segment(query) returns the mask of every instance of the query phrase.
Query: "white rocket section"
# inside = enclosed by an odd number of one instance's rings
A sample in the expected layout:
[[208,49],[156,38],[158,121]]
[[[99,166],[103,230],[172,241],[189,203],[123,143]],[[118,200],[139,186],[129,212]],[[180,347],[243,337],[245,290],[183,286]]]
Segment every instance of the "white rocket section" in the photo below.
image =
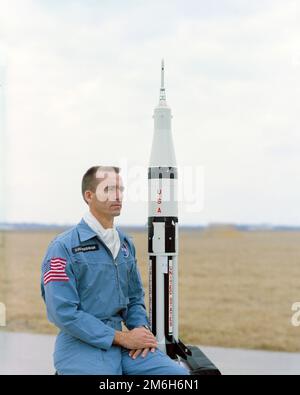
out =
[[148,179],[148,199],[149,205],[148,214],[149,218],[154,216],[159,217],[165,216],[176,217],[178,216],[178,183],[177,179],[161,178],[163,179]]
[[173,278],[172,282],[173,284],[172,288],[173,300],[173,333],[174,339],[179,340],[179,322],[178,313],[179,309],[178,300],[178,285],[179,281],[178,274],[178,259],[179,245],[179,241],[178,234],[179,236],[178,227],[178,223],[176,223],[175,228],[176,226],[175,236],[176,234],[175,243],[175,247],[176,255],[172,258],[173,264]]
[[164,290],[164,274],[167,273],[167,265],[168,265],[166,256],[157,255],[156,260],[157,269],[156,272],[156,298],[157,302],[156,307],[156,337],[158,344],[159,349],[164,352],[166,352],[166,348],[165,343],[166,345],[165,332],[165,308],[164,297],[165,299]]
[[171,109],[167,106],[166,99],[164,84],[164,62],[162,59],[161,72],[161,79],[160,98],[158,106],[155,108],[153,117],[154,119],[154,134],[151,153],[149,167],[168,166],[176,167],[176,161],[173,140],[171,130]]

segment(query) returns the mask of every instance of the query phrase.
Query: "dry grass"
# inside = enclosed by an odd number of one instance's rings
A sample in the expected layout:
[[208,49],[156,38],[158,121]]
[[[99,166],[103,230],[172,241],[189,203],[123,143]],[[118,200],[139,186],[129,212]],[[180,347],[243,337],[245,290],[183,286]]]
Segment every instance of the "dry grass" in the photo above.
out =
[[[186,231],[180,234],[180,264],[179,303],[180,311],[180,338],[186,343],[209,345],[292,351],[300,351],[300,329],[292,327],[290,322],[292,313],[291,305],[300,299],[300,232],[240,232],[229,229],[212,229],[204,232]],[[4,330],[46,333],[56,333],[55,329],[47,321],[39,287],[40,271],[40,264],[48,244],[56,234],[52,232],[8,232],[0,234],[0,301],[6,302],[8,326]],[[145,233],[133,233],[138,255],[138,260],[145,286],[147,307],[148,309],[147,238]]]

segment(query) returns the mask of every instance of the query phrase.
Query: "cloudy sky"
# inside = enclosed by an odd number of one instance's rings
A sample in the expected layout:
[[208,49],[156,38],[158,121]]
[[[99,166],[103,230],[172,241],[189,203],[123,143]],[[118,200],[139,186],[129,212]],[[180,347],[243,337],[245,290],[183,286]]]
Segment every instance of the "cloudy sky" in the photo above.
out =
[[[128,191],[134,189],[136,169],[141,169],[140,184],[147,189],[146,173],[153,132],[153,109],[158,103],[161,57],[165,58],[167,100],[172,110],[173,134],[183,194],[179,215],[183,224],[203,224],[211,222],[262,223],[300,225],[300,132],[299,128],[300,48],[300,2],[289,0],[162,0],[141,1],[109,0],[0,0],[0,85],[1,169],[4,180],[1,186],[1,216],[5,221],[75,223],[87,208],[80,196],[81,176],[87,168],[95,164],[114,164],[123,166]],[[124,204],[122,216],[116,221],[120,224],[145,224],[147,217],[147,201],[134,201],[134,191]]]

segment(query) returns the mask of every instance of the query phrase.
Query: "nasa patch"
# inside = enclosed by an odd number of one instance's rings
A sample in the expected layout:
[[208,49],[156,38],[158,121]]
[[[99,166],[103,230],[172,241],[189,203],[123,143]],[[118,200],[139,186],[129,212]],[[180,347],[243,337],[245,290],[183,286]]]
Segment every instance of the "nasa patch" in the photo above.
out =
[[123,255],[126,259],[129,255],[129,249],[127,243],[124,242],[122,245],[121,250],[122,248]]

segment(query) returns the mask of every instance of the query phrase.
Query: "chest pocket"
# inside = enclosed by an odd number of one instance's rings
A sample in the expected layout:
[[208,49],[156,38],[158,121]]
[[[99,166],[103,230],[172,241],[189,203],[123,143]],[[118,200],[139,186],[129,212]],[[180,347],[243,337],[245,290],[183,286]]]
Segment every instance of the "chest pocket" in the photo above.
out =
[[120,247],[118,255],[115,262],[107,248],[99,243],[96,248],[92,243],[73,248],[72,251],[74,265],[77,281],[77,286],[82,296],[88,296],[93,298],[111,300],[119,295],[121,303],[128,298],[130,275],[135,259],[129,247],[124,242]]
[[[77,281],[77,285],[80,290],[97,285],[100,287],[102,282],[108,280],[106,276],[111,275],[110,270],[111,272],[110,266],[112,266],[111,258],[108,252],[105,247],[98,244],[93,244],[89,244],[81,245],[77,247],[72,248],[72,254]],[[95,292],[97,289],[95,286]]]

